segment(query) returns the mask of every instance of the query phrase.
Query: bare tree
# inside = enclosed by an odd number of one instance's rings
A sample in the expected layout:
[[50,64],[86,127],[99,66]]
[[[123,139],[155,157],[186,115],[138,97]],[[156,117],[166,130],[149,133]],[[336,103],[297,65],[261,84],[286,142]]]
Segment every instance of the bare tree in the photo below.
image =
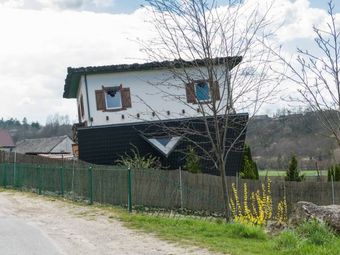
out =
[[[161,61],[168,60],[166,67],[170,75],[157,82],[149,82],[168,100],[172,100],[187,106],[191,109],[190,116],[200,116],[205,132],[200,132],[188,125],[175,128],[170,132],[184,133],[184,137],[192,142],[201,151],[204,159],[212,160],[221,177],[226,219],[230,219],[228,187],[226,179],[226,162],[232,150],[244,150],[237,146],[246,128],[248,118],[243,118],[241,123],[232,123],[231,116],[237,112],[247,112],[251,118],[266,103],[270,100],[280,81],[278,77],[271,72],[270,67],[274,60],[270,50],[263,46],[263,41],[270,42],[271,32],[268,25],[272,22],[270,15],[271,4],[245,4],[240,1],[229,1],[229,5],[218,7],[215,1],[201,0],[146,0],[151,6],[152,22],[158,34],[152,41],[142,42],[144,50],[150,61]],[[228,132],[234,128],[242,128],[231,141]],[[162,113],[152,108],[161,118]]]
[[297,48],[297,57],[291,61],[284,56],[279,54],[274,50],[273,53],[280,58],[286,67],[287,71],[284,75],[285,79],[297,85],[299,96],[290,96],[289,100],[303,104],[313,111],[317,113],[318,120],[320,121],[326,130],[334,136],[338,145],[340,146],[340,134],[339,130],[340,118],[340,79],[339,75],[340,69],[340,31],[337,26],[334,1],[328,1],[328,14],[329,20],[325,26],[313,26],[315,37],[313,47],[309,50]]

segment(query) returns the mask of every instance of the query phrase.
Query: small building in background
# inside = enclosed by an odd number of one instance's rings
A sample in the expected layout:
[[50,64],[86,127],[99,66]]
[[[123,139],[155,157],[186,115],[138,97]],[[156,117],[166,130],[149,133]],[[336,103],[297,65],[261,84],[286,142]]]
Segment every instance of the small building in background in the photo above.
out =
[[15,147],[15,145],[12,138],[10,134],[7,130],[0,129],[0,151],[4,151],[11,152]]
[[72,147],[73,141],[69,136],[65,135],[65,136],[52,137],[48,138],[26,139],[19,141],[16,145],[16,152],[22,154],[30,155],[34,155],[52,158],[59,159],[72,159],[73,157]]

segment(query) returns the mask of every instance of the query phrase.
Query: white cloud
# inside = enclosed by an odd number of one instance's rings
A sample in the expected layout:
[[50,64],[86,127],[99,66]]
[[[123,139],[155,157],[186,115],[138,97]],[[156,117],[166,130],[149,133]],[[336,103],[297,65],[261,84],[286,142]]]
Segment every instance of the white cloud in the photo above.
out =
[[284,42],[291,40],[294,40],[298,38],[314,38],[313,26],[316,25],[324,24],[328,16],[326,10],[321,9],[311,8],[308,0],[297,0],[293,2],[287,1],[281,1],[281,8],[277,9],[280,19],[284,21],[284,24],[279,31],[278,35],[281,41]]

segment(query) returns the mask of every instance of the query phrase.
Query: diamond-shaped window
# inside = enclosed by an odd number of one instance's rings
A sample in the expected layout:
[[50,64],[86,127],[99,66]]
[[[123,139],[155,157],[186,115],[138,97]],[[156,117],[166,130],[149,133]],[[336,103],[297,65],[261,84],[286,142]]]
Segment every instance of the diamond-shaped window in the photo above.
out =
[[181,137],[177,136],[173,136],[175,137],[155,137],[149,138],[143,137],[144,139],[160,152],[167,157],[175,148],[179,141],[180,141]]

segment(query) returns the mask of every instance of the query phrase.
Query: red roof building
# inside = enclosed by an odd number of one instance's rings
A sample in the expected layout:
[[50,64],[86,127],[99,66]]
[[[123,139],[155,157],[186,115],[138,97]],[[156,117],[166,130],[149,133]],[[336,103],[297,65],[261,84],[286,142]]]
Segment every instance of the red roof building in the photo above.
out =
[[11,150],[16,147],[15,146],[15,145],[10,134],[7,130],[0,129],[0,150]]

